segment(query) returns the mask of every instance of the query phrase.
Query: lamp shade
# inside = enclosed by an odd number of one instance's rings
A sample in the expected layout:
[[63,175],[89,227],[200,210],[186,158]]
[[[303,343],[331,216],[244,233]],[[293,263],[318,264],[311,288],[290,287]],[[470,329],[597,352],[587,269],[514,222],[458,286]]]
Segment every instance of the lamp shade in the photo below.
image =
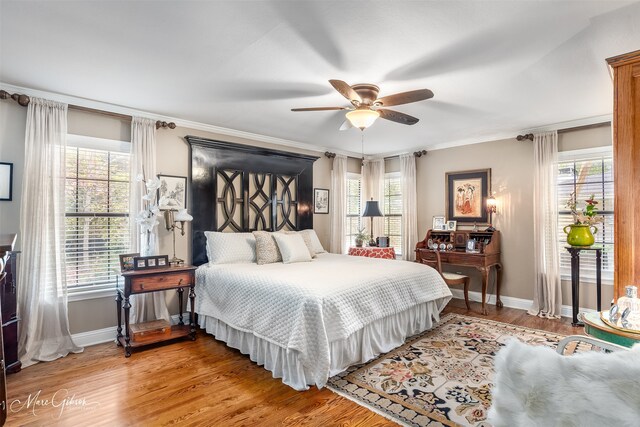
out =
[[364,213],[361,215],[364,217],[382,217],[383,215],[381,211],[379,206],[379,202],[371,200],[372,201],[367,201],[365,206]]
[[179,209],[177,213],[174,217],[174,221],[180,221],[189,222],[193,220],[193,218],[189,213],[188,215],[187,209]]
[[362,130],[371,126],[380,115],[380,113],[376,111],[368,109],[357,109],[347,113],[346,118],[350,121],[352,125],[361,129]]

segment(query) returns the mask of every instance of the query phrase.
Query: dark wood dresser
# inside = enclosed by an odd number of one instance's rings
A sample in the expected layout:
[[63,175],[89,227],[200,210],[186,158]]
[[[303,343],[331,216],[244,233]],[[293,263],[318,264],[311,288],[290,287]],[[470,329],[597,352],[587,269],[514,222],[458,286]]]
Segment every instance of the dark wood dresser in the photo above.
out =
[[[10,275],[8,266],[12,264],[12,251],[14,247],[16,239],[16,234],[0,234],[0,307],[3,327],[0,330],[0,341],[2,344],[0,348],[0,425],[4,425],[7,418],[7,408],[6,373],[8,363],[6,357],[6,351],[2,349],[5,347],[3,336],[5,319],[5,303],[7,299],[4,294],[5,290],[10,288],[9,282],[14,278]],[[15,292],[15,287],[13,290],[13,306],[16,307]],[[16,333],[15,346],[14,345],[17,360],[17,335]],[[11,311],[10,306],[8,306],[7,311]],[[13,263],[14,270],[15,272],[15,263]]]
[[16,239],[16,234],[4,234],[0,236],[0,255],[4,260],[6,274],[3,282],[0,287],[0,305],[2,324],[3,344],[6,372],[11,373],[19,372],[21,369],[21,363],[18,357],[18,326],[19,320],[17,314],[17,295],[16,291],[17,283],[17,260],[19,252],[13,251]]

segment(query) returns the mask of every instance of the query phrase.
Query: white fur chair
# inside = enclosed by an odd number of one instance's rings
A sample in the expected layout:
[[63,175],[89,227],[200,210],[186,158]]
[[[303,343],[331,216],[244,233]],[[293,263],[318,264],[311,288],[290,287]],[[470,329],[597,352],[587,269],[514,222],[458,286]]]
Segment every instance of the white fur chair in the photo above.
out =
[[[557,352],[548,347],[526,345],[513,338],[495,357],[495,369],[496,373],[492,393],[493,404],[488,415],[488,421],[495,427],[563,426],[640,426],[640,343],[627,352],[627,348],[582,336],[572,336],[564,339],[558,345]],[[587,351],[568,356],[562,355],[566,346],[575,341],[582,341],[601,348],[605,352]]]

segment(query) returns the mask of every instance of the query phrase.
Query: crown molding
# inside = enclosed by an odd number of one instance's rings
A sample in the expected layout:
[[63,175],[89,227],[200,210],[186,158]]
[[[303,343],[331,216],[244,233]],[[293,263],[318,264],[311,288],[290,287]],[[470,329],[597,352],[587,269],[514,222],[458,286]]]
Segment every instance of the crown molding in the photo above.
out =
[[[155,120],[170,121],[181,127],[270,144],[321,153],[328,151],[354,158],[362,158],[362,153],[314,145],[307,143],[259,134],[192,121],[141,110],[134,109],[124,106],[52,92],[22,87],[6,83],[0,81],[0,88],[12,93],[23,93],[29,96],[35,96],[69,104],[125,115],[147,117]],[[365,160],[371,160],[405,154],[424,149],[431,151],[506,139],[514,139],[518,133],[535,133],[590,125],[614,120],[612,114],[602,115],[551,124],[520,130],[507,131],[479,137],[474,137],[433,144],[427,144],[407,150],[389,152],[365,155]]]
[[159,114],[152,112],[135,109],[124,106],[58,93],[24,87],[13,85],[0,81],[0,88],[12,93],[19,93],[73,105],[124,115],[145,117],[160,121],[174,122],[177,126],[197,130],[281,146],[321,153],[329,151],[348,156],[361,156],[357,153],[328,147],[323,147],[297,141],[280,138],[202,123]]

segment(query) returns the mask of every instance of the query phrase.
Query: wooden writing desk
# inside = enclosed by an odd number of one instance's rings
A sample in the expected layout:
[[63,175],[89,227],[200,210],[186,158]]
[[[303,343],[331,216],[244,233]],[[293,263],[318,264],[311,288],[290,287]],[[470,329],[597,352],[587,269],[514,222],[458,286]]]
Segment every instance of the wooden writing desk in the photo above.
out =
[[[500,299],[500,291],[502,271],[502,265],[500,259],[500,231],[488,232],[460,231],[447,231],[429,230],[424,240],[417,243],[416,248],[416,262],[421,262],[422,251],[426,251],[430,239],[435,243],[453,244],[453,250],[440,251],[441,261],[446,264],[471,267],[480,271],[482,275],[482,313],[486,315],[486,296],[489,274],[493,267],[496,271],[496,306],[501,309],[503,305]],[[467,243],[470,239],[477,240],[479,253],[466,252]]]

